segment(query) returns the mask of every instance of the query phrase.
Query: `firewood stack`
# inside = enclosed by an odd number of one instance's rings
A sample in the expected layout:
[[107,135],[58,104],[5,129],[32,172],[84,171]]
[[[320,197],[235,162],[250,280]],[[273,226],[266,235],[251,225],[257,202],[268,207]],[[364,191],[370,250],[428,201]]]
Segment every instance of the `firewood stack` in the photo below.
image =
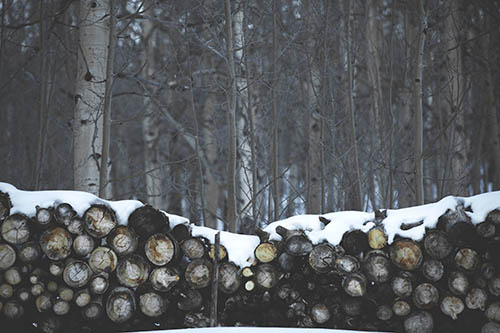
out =
[[26,331],[41,330],[45,332],[90,331],[126,331],[209,326],[213,277],[218,276],[217,323],[221,325],[340,328],[371,331],[420,332],[500,332],[500,211],[492,211],[483,223],[473,225],[461,207],[440,217],[436,230],[428,230],[421,242],[397,237],[389,246],[382,224],[378,224],[367,233],[357,230],[345,233],[340,244],[335,246],[327,243],[313,245],[304,232],[279,226],[275,229],[282,241],[271,240],[267,232],[257,229],[261,242],[255,249],[255,262],[248,267],[239,267],[229,261],[226,249],[220,245],[218,257],[214,246],[204,237],[192,237],[189,225],[178,225],[171,230],[167,215],[148,205],[138,208],[129,216],[128,225],[117,225],[115,214],[107,205],[93,205],[80,217],[67,202],[48,208],[37,207],[35,216],[29,217],[19,213],[11,214],[8,195],[0,192],[0,320],[1,326]]

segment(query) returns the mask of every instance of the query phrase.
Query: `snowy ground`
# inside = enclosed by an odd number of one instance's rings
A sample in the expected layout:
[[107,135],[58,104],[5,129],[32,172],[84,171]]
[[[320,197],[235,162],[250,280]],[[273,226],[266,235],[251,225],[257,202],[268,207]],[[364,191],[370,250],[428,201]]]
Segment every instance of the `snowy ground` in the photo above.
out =
[[333,333],[354,333],[362,331],[343,330],[339,330],[304,328],[277,328],[257,327],[259,328],[251,327],[215,327],[213,328],[185,329],[172,330],[156,331],[151,331],[135,332],[138,333],[159,333],[163,332],[174,333],[214,333],[218,332],[227,333],[289,333]]

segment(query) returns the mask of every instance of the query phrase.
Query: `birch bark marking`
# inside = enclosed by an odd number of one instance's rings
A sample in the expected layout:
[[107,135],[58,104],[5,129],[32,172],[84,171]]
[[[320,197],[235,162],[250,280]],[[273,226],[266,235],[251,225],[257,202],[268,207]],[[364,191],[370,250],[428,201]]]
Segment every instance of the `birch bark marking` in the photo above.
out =
[[106,64],[109,36],[108,14],[109,6],[108,0],[81,0],[80,5],[80,14],[79,35],[80,39],[75,92],[75,118],[73,138],[74,152],[74,188],[92,193],[97,195],[99,188],[99,169],[102,145],[103,119],[102,115],[103,101],[105,90]]
[[[247,89],[249,89],[246,73],[247,72],[246,61],[242,59],[248,55],[243,53],[245,43],[244,28],[245,14],[243,10],[243,1],[239,1],[238,5],[240,9],[236,12],[234,19],[234,28],[235,56],[239,64],[240,70],[240,75],[235,78],[238,93],[239,105],[240,110],[236,124],[237,128],[238,148],[240,158],[237,177],[238,179],[238,189],[237,194],[238,204],[238,208],[246,207],[248,202],[252,201],[254,189],[253,176],[251,137],[251,130],[249,120],[251,116],[250,114],[249,95]],[[240,218],[251,216],[250,210],[246,209],[240,212]],[[237,230],[241,229],[240,227],[241,221],[237,225]]]

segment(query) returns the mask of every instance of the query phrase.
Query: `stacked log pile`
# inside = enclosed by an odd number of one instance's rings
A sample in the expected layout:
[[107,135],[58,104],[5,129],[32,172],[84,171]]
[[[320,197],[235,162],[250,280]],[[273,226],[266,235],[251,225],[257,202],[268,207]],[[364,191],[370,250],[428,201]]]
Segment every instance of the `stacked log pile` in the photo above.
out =
[[[473,225],[461,207],[440,217],[436,230],[428,230],[421,242],[398,237],[389,246],[383,226],[379,222],[383,213],[377,211],[375,227],[367,233],[357,230],[345,233],[340,244],[335,246],[329,243],[313,244],[303,231],[278,226],[276,230],[282,241],[269,240],[269,234],[260,229],[256,231],[261,241],[255,249],[255,262],[248,267],[239,267],[229,261],[225,248],[202,237],[192,237],[190,225],[180,224],[171,229],[166,214],[148,205],[136,209],[129,217],[128,225],[117,225],[115,213],[106,205],[93,205],[80,217],[67,202],[48,208],[37,207],[36,215],[31,217],[18,213],[10,214],[11,205],[8,196],[0,191],[0,320],[2,327],[49,332],[84,331],[128,331],[220,325],[339,328],[371,331],[420,332],[500,332],[500,210],[491,211],[483,223]],[[319,218],[325,225],[328,220]]]

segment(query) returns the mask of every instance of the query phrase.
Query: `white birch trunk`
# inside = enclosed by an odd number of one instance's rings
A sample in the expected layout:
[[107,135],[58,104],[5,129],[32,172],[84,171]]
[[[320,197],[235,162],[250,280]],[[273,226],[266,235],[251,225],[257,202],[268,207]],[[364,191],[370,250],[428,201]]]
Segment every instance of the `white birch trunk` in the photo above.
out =
[[80,22],[79,29],[80,45],[78,55],[77,74],[75,92],[75,116],[73,140],[74,150],[74,188],[92,193],[97,195],[99,191],[99,168],[102,146],[103,120],[102,114],[105,89],[106,65],[109,36],[108,16],[109,10],[108,0],[80,0]]
[[[148,203],[158,208],[164,208],[162,197],[162,173],[159,152],[159,141],[160,135],[159,126],[160,120],[159,120],[153,99],[154,89],[145,90],[144,102],[145,112],[142,125],[142,129],[144,144],[144,154],[146,189],[147,199]],[[152,20],[144,20],[142,24],[144,40],[143,60],[145,64],[143,69],[145,78],[149,78],[153,76],[155,72],[154,43],[155,32]]]
[[[252,176],[251,146],[247,91],[247,81],[245,75],[247,70],[243,58],[244,35],[243,30],[244,13],[242,8],[243,4],[240,2],[238,11],[234,17],[234,28],[235,56],[241,68],[240,74],[236,79],[236,84],[238,93],[239,105],[239,113],[237,116],[237,136],[239,155],[239,164],[237,176],[238,189],[237,194],[239,216],[240,220],[243,218],[252,216],[252,211],[248,204],[252,199],[253,185]],[[243,207],[247,207],[244,211],[240,211]]]

